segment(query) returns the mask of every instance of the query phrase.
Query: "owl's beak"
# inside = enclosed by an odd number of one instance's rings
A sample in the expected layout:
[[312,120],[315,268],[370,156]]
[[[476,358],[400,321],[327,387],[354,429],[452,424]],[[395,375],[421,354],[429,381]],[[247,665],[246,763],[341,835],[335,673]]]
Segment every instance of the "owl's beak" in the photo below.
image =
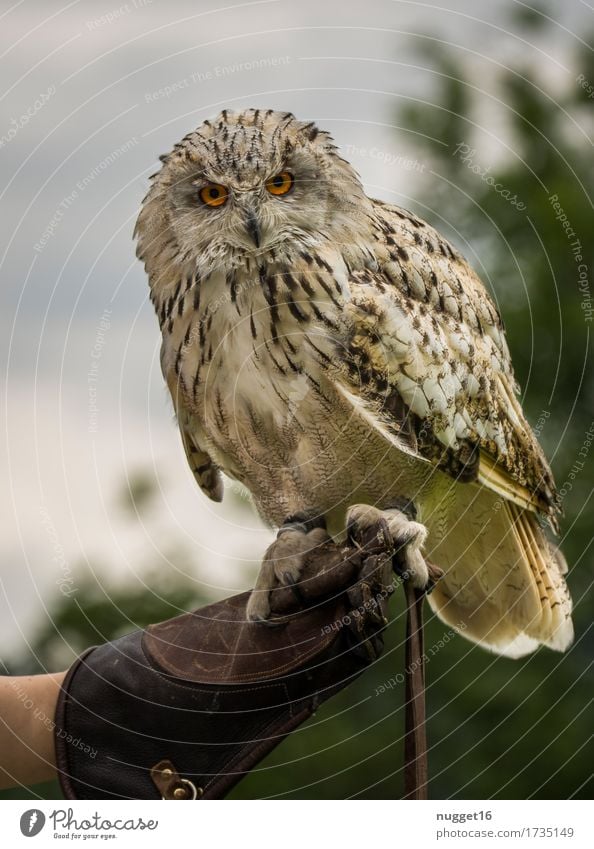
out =
[[260,240],[261,238],[259,221],[254,209],[249,209],[246,213],[245,223],[247,232],[254,243],[256,248],[260,248]]

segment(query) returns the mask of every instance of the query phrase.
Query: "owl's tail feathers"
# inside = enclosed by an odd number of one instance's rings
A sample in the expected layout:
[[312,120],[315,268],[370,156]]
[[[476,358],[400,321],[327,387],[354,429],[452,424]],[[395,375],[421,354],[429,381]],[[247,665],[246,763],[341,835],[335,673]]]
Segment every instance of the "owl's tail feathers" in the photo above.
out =
[[471,640],[496,653],[515,658],[528,654],[542,644],[559,651],[566,650],[573,641],[572,603],[565,580],[567,565],[562,553],[550,543],[534,514],[509,502],[504,502],[497,515],[480,534],[466,539],[455,560],[446,565],[436,559],[436,564],[446,568],[446,575],[429,598],[431,606],[440,617]]
[[511,523],[518,536],[518,544],[525,554],[525,562],[529,567],[538,590],[541,605],[540,616],[536,616],[534,621],[525,630],[553,650],[564,651],[573,641],[573,627],[571,618],[572,602],[564,577],[568,570],[566,561],[561,551],[550,543],[535,516],[512,505],[507,505]]

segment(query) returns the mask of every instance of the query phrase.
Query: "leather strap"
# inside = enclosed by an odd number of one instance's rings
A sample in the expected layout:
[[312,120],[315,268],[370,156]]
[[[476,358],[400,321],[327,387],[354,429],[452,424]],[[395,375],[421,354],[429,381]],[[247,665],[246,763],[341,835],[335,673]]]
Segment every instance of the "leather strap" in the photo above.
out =
[[425,720],[425,690],[423,628],[423,603],[426,592],[414,589],[410,581],[405,581],[404,586],[407,608],[407,618],[405,659],[405,727],[404,750],[404,799],[424,800],[428,798],[428,774]]

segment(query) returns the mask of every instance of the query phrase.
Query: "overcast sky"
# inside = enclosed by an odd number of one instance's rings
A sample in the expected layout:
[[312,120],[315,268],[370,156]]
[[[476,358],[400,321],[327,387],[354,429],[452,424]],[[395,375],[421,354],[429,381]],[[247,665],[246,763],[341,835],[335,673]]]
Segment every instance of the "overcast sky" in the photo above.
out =
[[[0,149],[2,204],[0,315],[0,350],[6,395],[0,456],[2,523],[0,555],[0,641],[16,643],[44,613],[44,604],[81,557],[98,570],[107,587],[119,579],[141,581],[145,564],[161,561],[163,569],[177,568],[168,546],[178,539],[196,560],[192,574],[214,595],[248,586],[253,571],[236,567],[260,554],[270,535],[248,513],[210,504],[195,487],[185,464],[158,368],[159,332],[148,301],[145,274],[135,259],[131,237],[134,219],[159,154],[220,108],[262,107],[289,110],[330,130],[358,170],[370,193],[406,205],[414,204],[416,172],[424,164],[416,158],[414,136],[395,123],[396,107],[411,98],[433,100],[435,79],[418,46],[446,42],[465,64],[479,93],[484,121],[478,139],[495,156],[502,149],[506,106],[498,103],[491,83],[495,68],[524,56],[536,60],[552,95],[576,76],[567,60],[581,33],[592,28],[592,10],[580,0],[552,4],[557,22],[547,42],[534,44],[520,27],[508,28],[511,3],[468,0],[419,3],[402,0],[299,0],[270,0],[222,5],[164,0],[33,2],[2,3],[0,66]],[[162,487],[146,523],[128,521],[114,505],[122,479],[144,465],[153,470]]]

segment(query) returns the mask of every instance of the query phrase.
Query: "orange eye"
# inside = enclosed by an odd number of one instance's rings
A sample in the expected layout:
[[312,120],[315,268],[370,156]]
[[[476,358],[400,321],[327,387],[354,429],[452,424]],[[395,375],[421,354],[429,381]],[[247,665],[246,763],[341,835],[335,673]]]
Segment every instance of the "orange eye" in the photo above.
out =
[[274,195],[283,195],[288,193],[292,187],[294,183],[293,175],[289,172],[283,171],[266,181],[266,187],[269,192]]
[[228,197],[228,192],[225,186],[217,184],[211,183],[203,187],[199,192],[199,197],[204,204],[211,207],[215,207],[222,206],[226,201]]

